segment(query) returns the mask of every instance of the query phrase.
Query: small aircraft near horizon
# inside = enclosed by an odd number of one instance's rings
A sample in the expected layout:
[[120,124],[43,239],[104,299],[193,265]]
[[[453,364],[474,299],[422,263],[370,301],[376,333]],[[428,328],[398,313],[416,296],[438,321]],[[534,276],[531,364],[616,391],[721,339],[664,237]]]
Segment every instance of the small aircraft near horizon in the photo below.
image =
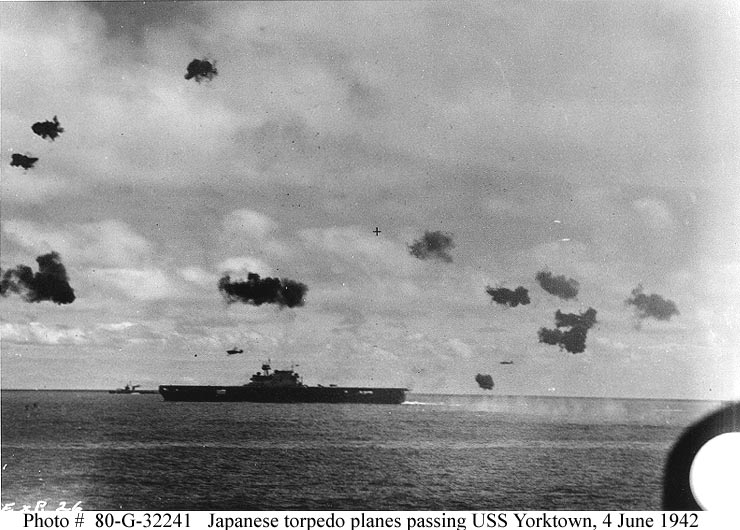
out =
[[503,365],[513,365],[514,363],[514,361],[510,361],[511,360],[507,361],[501,361],[500,364]]
[[243,352],[243,349],[237,349],[235,346],[233,349],[227,350],[227,354],[231,355],[244,353]]

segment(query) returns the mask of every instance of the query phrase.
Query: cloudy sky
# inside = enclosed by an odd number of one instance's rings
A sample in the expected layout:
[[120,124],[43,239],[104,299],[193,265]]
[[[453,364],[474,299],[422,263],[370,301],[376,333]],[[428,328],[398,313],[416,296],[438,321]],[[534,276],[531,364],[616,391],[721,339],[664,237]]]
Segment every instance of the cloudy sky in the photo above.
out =
[[[475,374],[492,374],[497,394],[730,399],[740,397],[740,272],[738,166],[738,9],[731,3],[621,2],[349,3],[2,3],[0,7],[2,136],[2,220],[0,265],[5,271],[23,263],[38,271],[36,256],[58,251],[76,296],[74,303],[30,302],[10,291],[0,300],[3,388],[112,388],[130,381],[152,388],[165,383],[241,384],[266,358],[281,368],[297,362],[307,384],[405,385],[419,392],[479,393]],[[225,273],[244,280],[248,272],[300,281],[308,286],[304,307],[226,303],[216,284]],[[554,327],[554,311],[583,312],[591,306],[599,312],[581,354],[538,342],[538,329]],[[680,313],[667,320],[639,318],[624,302],[637,285],[674,302]],[[416,258],[408,248],[427,231],[441,231],[452,236],[451,260]],[[578,298],[563,300],[541,289],[534,275],[543,270],[579,281]],[[493,303],[485,287],[527,287],[532,304],[512,308]],[[215,61],[218,73],[211,81],[184,80],[187,64],[195,58]],[[54,142],[35,136],[30,125],[57,116],[65,131]],[[40,158],[29,170],[9,166],[14,152]],[[245,354],[227,356],[226,348],[243,347]]]

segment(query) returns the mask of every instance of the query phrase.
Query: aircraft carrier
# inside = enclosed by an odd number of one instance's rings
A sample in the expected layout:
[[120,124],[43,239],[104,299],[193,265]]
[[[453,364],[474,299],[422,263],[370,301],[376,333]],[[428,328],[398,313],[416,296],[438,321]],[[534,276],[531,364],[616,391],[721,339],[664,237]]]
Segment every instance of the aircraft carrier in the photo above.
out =
[[312,386],[304,385],[298,373],[293,370],[272,370],[270,364],[262,364],[262,372],[258,372],[251,376],[249,384],[238,386],[159,385],[159,392],[166,401],[215,402],[252,402],[275,403],[352,403],[375,404],[399,404],[404,402],[408,388],[342,387],[333,385],[327,386]]

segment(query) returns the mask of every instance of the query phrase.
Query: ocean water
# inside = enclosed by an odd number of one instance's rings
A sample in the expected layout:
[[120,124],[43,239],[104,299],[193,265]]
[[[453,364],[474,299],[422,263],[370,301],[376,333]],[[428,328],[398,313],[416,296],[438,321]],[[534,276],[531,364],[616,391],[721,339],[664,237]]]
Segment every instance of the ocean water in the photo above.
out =
[[3,391],[1,395],[2,425],[2,503],[33,504],[44,500],[50,510],[61,502],[91,510],[507,510],[654,510],[660,508],[662,470],[668,450],[687,425],[721,406],[719,402],[532,397],[410,395],[404,405],[206,403],[165,403],[158,394],[114,395],[101,392]]

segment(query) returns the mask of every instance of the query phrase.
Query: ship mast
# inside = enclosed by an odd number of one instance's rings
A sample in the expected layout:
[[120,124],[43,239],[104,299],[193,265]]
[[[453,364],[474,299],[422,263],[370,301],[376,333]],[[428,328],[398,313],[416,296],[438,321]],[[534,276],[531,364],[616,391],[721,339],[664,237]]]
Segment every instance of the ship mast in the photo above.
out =
[[268,361],[268,362],[263,364],[262,367],[263,372],[265,376],[269,376],[271,368],[270,363],[271,362],[269,358]]

